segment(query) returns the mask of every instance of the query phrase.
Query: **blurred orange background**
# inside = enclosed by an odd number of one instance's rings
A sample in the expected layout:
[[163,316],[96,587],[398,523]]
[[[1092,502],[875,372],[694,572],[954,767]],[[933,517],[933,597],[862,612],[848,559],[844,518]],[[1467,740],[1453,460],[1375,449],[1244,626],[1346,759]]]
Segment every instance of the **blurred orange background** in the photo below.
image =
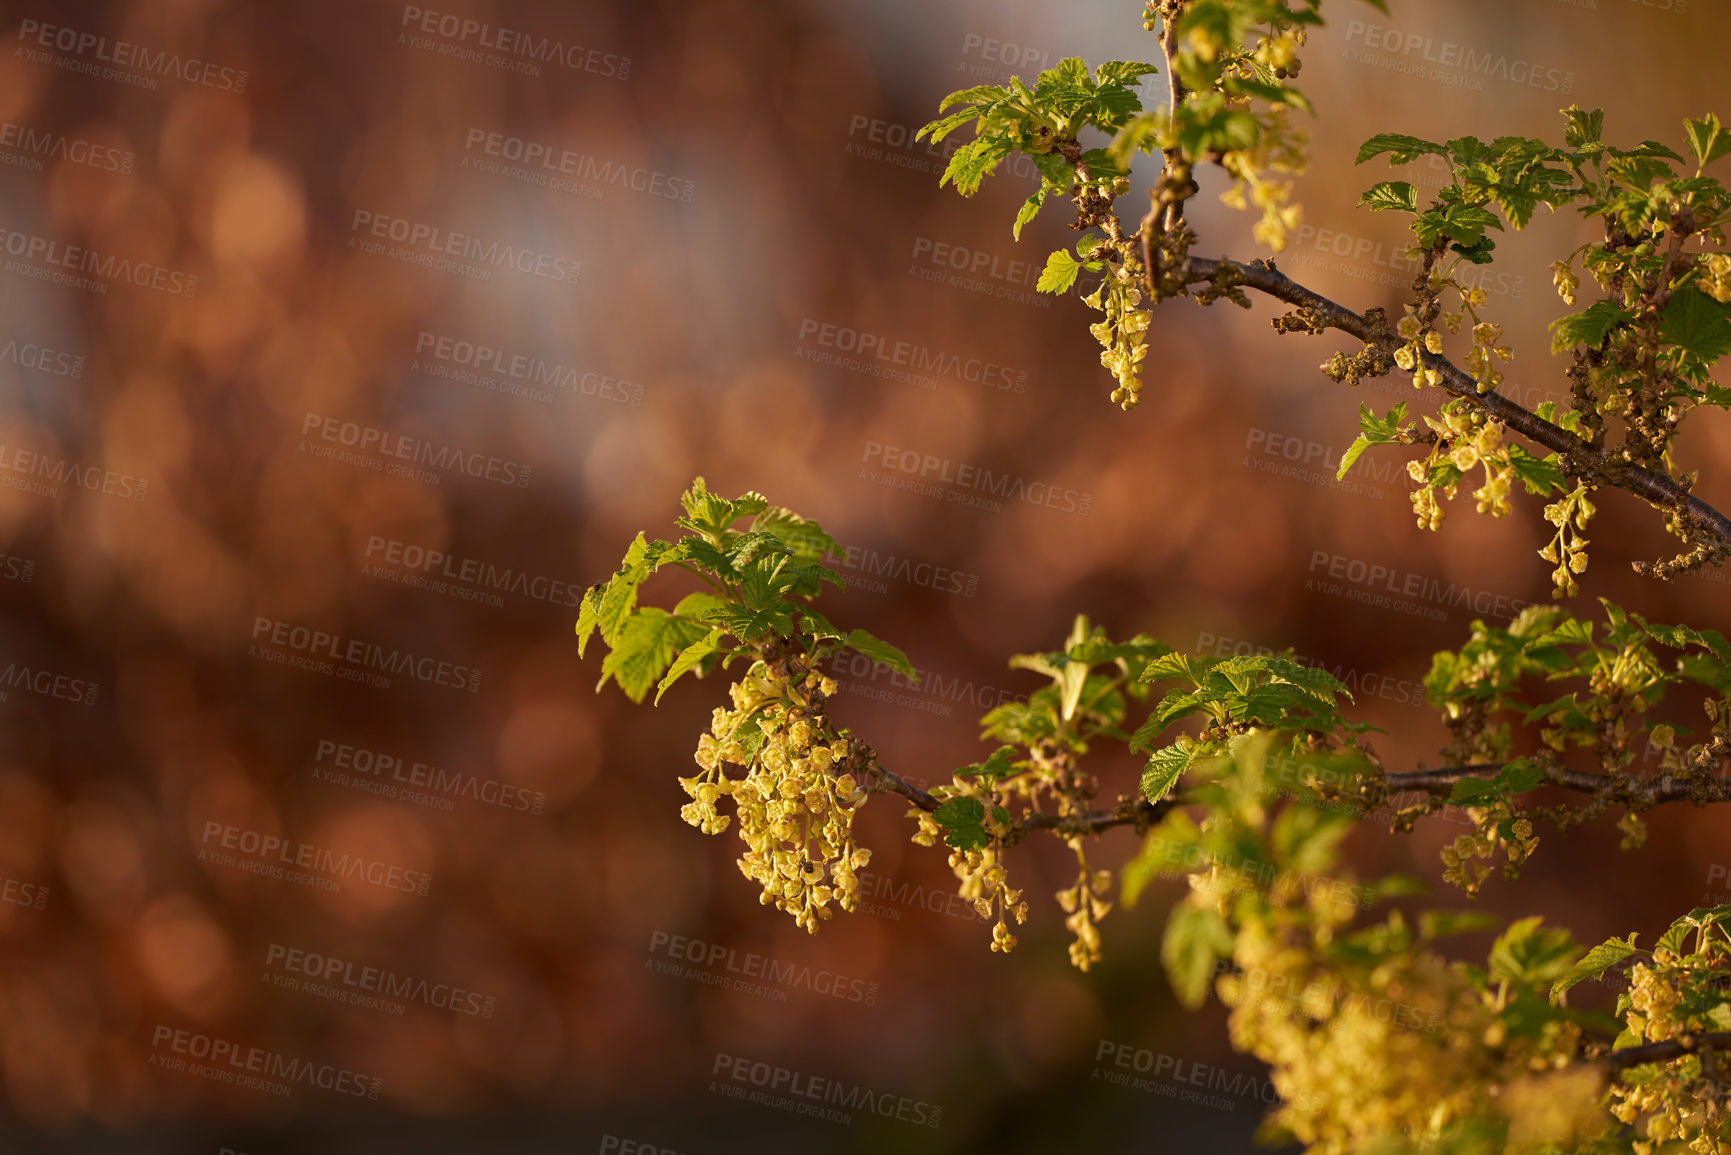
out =
[[[1537,502],[1494,522],[1457,503],[1439,535],[1414,528],[1399,460],[1368,455],[1348,487],[1328,484],[1362,401],[1382,411],[1409,394],[1398,380],[1350,393],[1315,371],[1339,341],[1273,334],[1270,308],[1156,311],[1142,407],[1118,412],[1081,304],[1031,293],[1046,252],[1075,239],[1057,206],[1012,243],[1010,221],[1033,181],[1007,169],[970,202],[936,186],[943,152],[909,139],[946,92],[1059,61],[1155,58],[1136,3],[970,2],[296,3],[164,0],[10,6],[0,81],[0,878],[0,1148],[9,1151],[1168,1151],[1187,1141],[1242,1151],[1265,1104],[1254,1092],[1209,1105],[1096,1078],[1117,1045],[1153,1052],[1167,1072],[1261,1073],[1226,1049],[1221,1012],[1176,1009],[1157,963],[1158,932],[1177,881],[1105,923],[1107,962],[1086,977],[1068,967],[1054,891],[1071,880],[1063,847],[1028,844],[1014,860],[1034,910],[1018,951],[1001,957],[890,798],[862,814],[875,906],[808,937],[757,904],[729,836],[707,840],[678,819],[681,776],[723,686],[685,681],[655,709],[592,691],[600,660],[578,660],[571,630],[581,589],[611,572],[635,532],[667,536],[690,478],[794,506],[860,552],[824,613],[898,643],[939,688],[913,692],[851,667],[837,712],[902,772],[930,783],[977,757],[984,706],[1040,684],[1004,659],[1061,642],[1075,613],[1188,650],[1267,645],[1349,672],[1391,768],[1434,757],[1444,729],[1419,702],[1430,653],[1549,591]],[[1333,0],[1301,77],[1317,108],[1302,230],[1280,266],[1343,304],[1397,308],[1407,279],[1398,222],[1353,207],[1385,167],[1350,163],[1369,134],[1560,136],[1559,108],[1609,106],[1607,137],[1680,143],[1684,115],[1726,114],[1711,3],[1395,0],[1393,15]],[[1611,822],[1554,835],[1518,882],[1491,882],[1481,903],[1501,913],[1542,912],[1586,940],[1657,927],[1725,883],[1729,850],[1712,813],[1657,813],[1647,851],[1618,857]],[[1508,387],[1530,405],[1565,388],[1545,328],[1560,313],[1547,266],[1591,229],[1563,214],[1501,239],[1487,307],[1516,349]],[[1669,548],[1652,512],[1619,495],[1605,498],[1577,613],[1605,595],[1657,619],[1731,629],[1723,574],[1652,585],[1628,568]],[[1002,471],[1065,496],[987,509],[879,484],[905,457]],[[846,1124],[735,1096],[757,1062],[881,1096]],[[1459,830],[1439,818],[1402,837],[1368,825],[1347,843],[1356,872],[1411,871],[1441,887],[1436,850]],[[1473,590],[1481,606],[1383,606],[1349,597],[1372,568]],[[1681,444],[1705,500],[1727,506],[1731,426],[1704,416]],[[1256,255],[1247,218],[1216,203],[1208,180],[1192,211],[1204,254]],[[1509,62],[1487,77],[1425,64],[1449,44]],[[936,369],[889,374],[872,351],[906,346]],[[723,988],[752,966],[807,978]],[[1108,789],[1131,790],[1135,765],[1107,759]],[[1096,858],[1121,863],[1135,838],[1116,830]],[[684,588],[667,577],[645,594],[668,605]]]

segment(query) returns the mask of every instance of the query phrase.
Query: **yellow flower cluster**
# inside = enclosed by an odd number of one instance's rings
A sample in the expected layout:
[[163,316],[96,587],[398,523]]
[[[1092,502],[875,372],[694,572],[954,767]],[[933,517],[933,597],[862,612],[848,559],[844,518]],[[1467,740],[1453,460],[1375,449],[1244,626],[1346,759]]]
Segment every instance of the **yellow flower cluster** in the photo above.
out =
[[[850,913],[858,907],[858,871],[869,863],[870,851],[855,845],[851,827],[854,814],[868,797],[854,772],[859,757],[848,738],[830,727],[822,703],[836,688],[834,681],[790,663],[781,670],[760,662],[729,689],[734,710],[715,709],[711,732],[701,737],[694,758],[704,773],[679,781],[693,801],[682,808],[681,817],[707,834],[726,830],[731,818],[717,812],[716,803],[723,794],[733,799],[740,837],[749,849],[738,859],[742,873],[762,886],[760,901],[793,915],[798,925],[815,934],[820,921],[833,917],[831,903]],[[723,768],[730,764],[745,768],[744,777],[730,778]]]
[[1551,541],[1539,554],[1557,567],[1552,574],[1556,596],[1573,596],[1579,592],[1575,576],[1584,573],[1588,566],[1587,548],[1590,540],[1583,533],[1597,509],[1589,499],[1584,485],[1578,485],[1573,491],[1561,499],[1546,506],[1543,517],[1558,530]]
[[1139,273],[1126,262],[1119,265],[1084,302],[1106,313],[1105,319],[1090,326],[1090,332],[1103,347],[1100,359],[1103,366],[1111,370],[1118,383],[1110,399],[1128,412],[1139,403],[1142,387],[1140,367],[1148,352],[1147,333],[1152,317],[1151,311],[1141,307],[1143,294],[1136,284]]
[[1509,499],[1515,479],[1514,466],[1507,447],[1503,444],[1504,425],[1462,405],[1452,404],[1441,410],[1436,418],[1424,417],[1438,441],[1427,458],[1408,462],[1408,475],[1421,486],[1410,495],[1420,528],[1436,530],[1445,516],[1438,494],[1453,500],[1458,490],[1458,480],[1432,483],[1434,466],[1445,462],[1463,474],[1482,466],[1485,480],[1474,492],[1478,512],[1500,517],[1512,511]]
[[[1646,1138],[1633,1144],[1639,1155],[1649,1155],[1678,1141],[1699,1155],[1724,1155],[1731,1150],[1731,1066],[1720,1052],[1706,1049],[1666,1063],[1635,1068],[1611,1086],[1610,1112]],[[1631,1034],[1644,1042],[1665,1041],[1707,1026],[1717,1029],[1728,1005],[1722,1000],[1705,1024],[1696,1021],[1703,1003],[1701,991],[1685,992],[1681,986],[1703,976],[1698,970],[1677,965],[1681,960],[1663,947],[1655,951],[1653,964],[1640,963],[1631,968],[1626,1023]]]
[[[1009,918],[1013,915],[1017,924],[1025,923],[1029,909],[1020,889],[1009,887],[1007,871],[1003,863],[1002,828],[998,821],[990,791],[984,791],[985,817],[982,824],[992,838],[985,846],[977,848],[953,848],[949,856],[949,865],[959,881],[958,895],[970,901],[977,915],[983,920],[989,920],[996,914],[991,946],[994,952],[1009,953],[1017,944],[1017,937],[1010,931]],[[931,814],[913,807],[908,814],[917,818],[919,825],[911,840],[916,844],[929,847],[936,845],[943,835],[942,829]],[[982,792],[976,784],[958,781],[958,789],[979,798]]]

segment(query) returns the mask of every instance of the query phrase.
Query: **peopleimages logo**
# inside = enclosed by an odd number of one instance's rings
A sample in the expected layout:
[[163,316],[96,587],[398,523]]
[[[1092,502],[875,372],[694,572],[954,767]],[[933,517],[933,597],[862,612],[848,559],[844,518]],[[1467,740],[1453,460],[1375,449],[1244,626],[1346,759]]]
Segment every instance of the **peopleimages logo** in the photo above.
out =
[[258,616],[252,631],[253,644],[247,651],[249,656],[386,688],[392,684],[386,674],[405,675],[428,684],[478,692],[482,670],[383,646],[360,639]]
[[95,706],[100,687],[95,681],[66,675],[16,662],[9,662],[0,673],[0,701],[6,701],[8,690],[22,690],[53,699],[89,706]]
[[[1494,52],[1384,26],[1353,20],[1349,21],[1342,56],[1364,63],[1380,63],[1383,68],[1410,73],[1473,90],[1482,90],[1484,79],[1496,78],[1554,93],[1568,94],[1573,92],[1575,74]],[[1378,52],[1393,54],[1387,60],[1375,56]]]
[[[0,252],[17,259],[5,263],[6,271],[105,295],[107,288],[103,281],[128,284],[188,298],[197,296],[198,276],[147,262],[135,261],[81,246],[71,245],[32,233],[0,227]],[[75,274],[90,273],[103,280],[93,281]]]
[[[511,269],[517,272],[556,282],[574,284],[580,279],[581,263],[553,254],[485,239],[476,235],[453,231],[423,222],[358,208],[351,220],[351,246],[356,245],[356,236],[390,241],[420,252],[405,255],[393,250],[385,254],[414,263],[447,271],[458,271],[479,266]],[[382,246],[374,245],[363,251],[382,252]],[[453,262],[475,262],[458,268]]]
[[[877,1004],[879,984],[795,963],[784,963],[772,957],[657,930],[652,932],[649,949],[651,956],[662,953],[672,963],[656,967],[663,973],[689,978],[745,993],[768,994],[784,1002],[788,988],[802,987],[811,993],[869,1006]],[[694,972],[678,963],[688,963],[700,969]]]
[[81,378],[85,362],[84,356],[55,350],[36,344],[8,338],[0,349],[0,364],[10,363],[42,373],[76,379]]
[[533,76],[540,75],[539,64],[554,63],[571,70],[624,81],[628,77],[632,60],[628,57],[459,16],[405,5],[400,23],[399,42],[464,61],[482,63]]
[[[374,886],[426,897],[432,875],[356,854],[338,854],[330,849],[216,821],[205,822],[197,861],[211,861],[218,865],[240,865],[233,854],[224,855],[220,851],[237,851],[253,861],[241,869],[272,877],[287,877],[283,869],[314,871],[329,877],[319,880],[292,877],[288,879],[331,891],[340,890],[340,880],[361,880]],[[209,848],[214,838],[217,848]]]
[[15,475],[0,478],[0,488],[11,489],[45,497],[58,497],[61,483],[110,496],[137,501],[145,501],[149,486],[148,480],[95,466],[83,466],[73,461],[0,443],[0,471]]
[[[822,1105],[829,1104],[914,1124],[938,1128],[944,1108],[904,1096],[874,1092],[866,1087],[794,1071],[785,1067],[718,1052],[713,1063],[711,1089],[727,1096],[842,1123],[851,1122],[851,1117]],[[754,1094],[748,1086],[761,1089]]]
[[598,159],[592,156],[541,142],[472,126],[466,134],[465,154],[481,153],[483,161],[466,154],[461,167],[484,173],[498,173],[526,183],[602,199],[609,185],[652,198],[691,203],[695,186],[691,180],[673,176],[649,168]]
[[497,607],[505,604],[497,593],[502,592],[566,607],[578,608],[585,588],[584,584],[555,579],[470,558],[458,557],[442,551],[372,534],[368,541],[362,574]]
[[[304,415],[300,452],[433,484],[441,483],[441,475],[413,467],[423,465],[508,486],[527,487],[533,470],[529,464],[513,462],[374,427],[314,413]],[[339,452],[331,446],[344,446],[356,452]],[[312,433],[311,445],[304,437]]]
[[[105,36],[26,18],[20,24],[17,34],[19,40],[75,57],[87,57],[94,61],[159,77],[173,76],[185,82],[237,93],[245,93],[248,77],[247,71],[160,50],[122,40],[109,41]],[[107,79],[125,79],[124,75],[112,76],[107,74],[115,70],[90,66],[71,70],[102,76]]]
[[1006,80],[1013,74],[1029,78],[1055,66],[1056,62],[1049,52],[1032,46],[1022,45],[974,33],[968,33],[964,37],[961,61],[955,70],[977,78],[995,78]]
[[841,571],[847,589],[862,589],[876,593],[888,593],[888,584],[875,578],[885,577],[945,593],[959,594],[971,598],[976,595],[979,579],[976,575],[895,554],[881,554],[875,549],[857,546],[844,546],[841,554],[825,553],[822,562]]
[[365,789],[371,793],[417,803],[440,803],[434,808],[450,810],[454,800],[466,798],[503,809],[537,815],[543,812],[546,797],[543,793],[418,761],[411,762],[401,755],[321,738],[316,747],[312,776],[316,779]]
[[1013,259],[1007,260],[991,252],[921,236],[914,239],[907,275],[930,282],[1038,308],[1050,308],[1054,297],[1033,291],[1041,268],[1037,263]]
[[[1316,549],[1312,555],[1306,587],[1368,604],[1409,612],[1438,621],[1446,620],[1447,614],[1441,607],[1467,606],[1475,613],[1503,621],[1510,620],[1531,602],[1451,582],[1446,585],[1439,579]],[[1433,604],[1425,607],[1402,599],[1415,599]],[[1352,587],[1343,593],[1340,583],[1342,579]],[[1334,579],[1332,586],[1326,579]]]
[[[235,1042],[200,1033],[159,1024],[155,1026],[151,1047],[158,1052],[166,1047],[171,1055],[184,1055],[196,1060],[208,1060],[209,1067],[188,1067],[184,1059],[163,1058],[153,1053],[148,1064],[171,1070],[185,1070],[220,1081],[253,1087],[286,1096],[290,1085],[296,1083],[363,1098],[378,1099],[382,1080],[330,1064],[317,1064],[258,1047],[243,1047]],[[263,1080],[277,1080],[272,1086],[262,1085]]]
[[497,998],[450,984],[399,974],[387,969],[361,965],[333,956],[273,942],[266,951],[265,966],[281,973],[265,976],[277,986],[370,1009],[402,1015],[405,1009],[402,1003],[384,1000],[401,1000],[472,1017],[493,1019]]
[[[907,381],[926,389],[936,386],[931,374],[983,385],[1005,392],[1026,393],[1029,376],[1028,369],[1018,369],[979,357],[971,357],[880,334],[805,317],[800,324],[799,341],[812,341],[820,348],[807,351],[802,343],[794,355],[814,362]],[[893,368],[901,373],[884,371]]]
[[547,387],[639,408],[643,404],[644,386],[595,371],[553,363],[525,353],[422,330],[417,336],[415,350],[417,358],[409,367],[428,376],[452,380],[547,403],[554,401],[554,394]]
[[[1028,504],[1088,516],[1093,495],[1039,481],[1028,483],[1024,478],[965,463],[959,465],[947,458],[867,441],[861,459],[863,465],[880,464],[891,474],[862,468],[858,479],[893,487],[955,503],[999,512],[1003,505],[991,497],[1020,500]],[[957,487],[948,491],[934,482]]]
[[135,160],[133,152],[43,129],[36,129],[8,121],[0,121],[0,148],[11,151],[0,153],[0,162],[34,171],[44,171],[46,160],[60,160],[106,172],[129,174],[133,171]]

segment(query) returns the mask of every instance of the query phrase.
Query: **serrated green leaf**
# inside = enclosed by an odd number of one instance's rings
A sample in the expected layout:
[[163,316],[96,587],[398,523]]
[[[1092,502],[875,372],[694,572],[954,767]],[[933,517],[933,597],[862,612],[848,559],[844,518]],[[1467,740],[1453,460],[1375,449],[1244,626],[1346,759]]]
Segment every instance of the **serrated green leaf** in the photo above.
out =
[[996,779],[1016,773],[1017,769],[1015,758],[1017,751],[1015,746],[1003,745],[996,750],[982,763],[971,764],[956,771],[954,777],[982,777]]
[[1455,782],[1448,800],[1449,804],[1459,806],[1476,806],[1501,797],[1503,792],[1492,780],[1476,777],[1464,777]]
[[1560,928],[1545,928],[1541,915],[1518,920],[1494,943],[1489,956],[1489,974],[1494,979],[1538,985],[1553,981],[1568,972],[1579,949],[1567,931]]
[[1173,990],[1180,1003],[1194,1011],[1203,1004],[1212,985],[1217,959],[1229,957],[1235,939],[1227,923],[1212,907],[1202,908],[1186,902],[1175,905],[1170,913],[1161,948],[1161,958]]
[[1443,146],[1410,135],[1392,133],[1376,134],[1362,144],[1356,157],[1355,164],[1360,164],[1384,153],[1390,153],[1390,166],[1409,163],[1418,156],[1429,154],[1447,157],[1448,152]]
[[1560,467],[1559,455],[1553,453],[1541,459],[1517,445],[1509,445],[1509,458],[1516,477],[1523,483],[1528,493],[1535,495],[1547,495],[1564,490],[1564,476]]
[[1685,128],[1691,149],[1702,167],[1731,151],[1731,133],[1725,132],[1717,116],[1710,113],[1700,120],[1685,119]]
[[912,684],[917,684],[917,674],[905,654],[898,648],[873,636],[865,630],[856,628],[847,636],[845,643],[848,647],[876,661],[884,663],[907,679]]
[[751,532],[770,534],[784,545],[798,561],[808,563],[821,563],[826,557],[843,555],[845,551],[816,521],[806,518],[785,507],[771,506],[756,515],[751,524]]
[[1661,341],[1678,347],[1708,367],[1731,349],[1731,321],[1726,320],[1731,307],[1721,304],[1697,289],[1686,286],[1675,291],[1661,313],[1659,336]]
[[1337,860],[1336,849],[1340,840],[1355,826],[1356,818],[1344,811],[1296,803],[1284,808],[1277,817],[1270,832],[1269,841],[1276,863],[1299,876],[1316,876],[1331,868]]
[[717,609],[708,614],[706,620],[726,628],[729,633],[747,643],[758,641],[772,635],[786,636],[793,631],[792,607],[783,601],[775,600],[758,609],[732,604]]
[[681,650],[706,634],[702,626],[679,620],[660,608],[648,607],[638,611],[626,620],[602,666],[602,677],[596,688],[601,689],[611,677],[633,702],[640,702]]
[[1585,146],[1598,143],[1601,139],[1604,114],[1603,110],[1584,111],[1575,105],[1565,111],[1565,142],[1571,149],[1581,149]]
[[808,607],[801,606],[799,612],[800,616],[799,629],[814,640],[843,639],[844,635],[820,613]]
[[1047,263],[1036,284],[1036,288],[1039,292],[1056,294],[1065,292],[1074,284],[1084,265],[1078,263],[1066,250],[1060,249],[1050,254]]
[[681,650],[658,685],[654,703],[658,705],[661,697],[671,685],[686,673],[697,667],[702,661],[722,648],[720,643],[725,631],[717,629]]
[[1550,1002],[1554,1005],[1558,1003],[1562,994],[1586,979],[1600,980],[1608,969],[1636,953],[1635,934],[1630,934],[1626,941],[1613,938],[1592,948],[1564,975],[1553,983],[1550,989]]
[[1389,411],[1386,417],[1378,418],[1367,405],[1361,404],[1360,424],[1361,432],[1343,455],[1337,471],[1337,479],[1343,479],[1357,459],[1369,448],[1380,445],[1404,443],[1401,427],[1406,417],[1406,405],[1403,401]]
[[1013,239],[1019,242],[1020,234],[1024,226],[1035,218],[1043,204],[1048,191],[1043,184],[1042,187],[1029,196],[1018,211],[1014,221],[1013,230]]
[[944,831],[944,839],[947,844],[958,849],[967,850],[984,848],[990,841],[990,836],[984,829],[985,810],[983,804],[975,798],[963,796],[948,800],[932,813],[933,818]]
[[704,591],[698,591],[687,595],[676,604],[673,612],[678,616],[705,620],[709,620],[706,616],[719,608],[728,604],[727,600],[715,594]]
[[1150,802],[1157,802],[1171,790],[1193,759],[1193,746],[1173,744],[1154,752],[1149,758],[1142,775],[1141,788],[1143,796]]
[[1597,349],[1610,333],[1634,320],[1634,314],[1608,300],[1601,300],[1580,313],[1558,319],[1551,324],[1553,353],[1563,353],[1577,345],[1583,345],[1590,349]]
[[1419,912],[1419,934],[1421,941],[1429,942],[1444,937],[1493,929],[1501,924],[1501,919],[1482,911],[1451,911],[1434,909]]
[[579,658],[583,657],[589,640],[599,623],[599,614],[606,583],[597,583],[586,590],[580,605],[580,613],[575,628],[578,645]]
[[1655,944],[1655,950],[1664,949],[1675,955],[1681,956],[1688,953],[1686,946],[1688,937],[1695,928],[1689,924],[1687,920],[1678,920],[1662,934]]
[[1413,185],[1404,181],[1385,181],[1375,185],[1364,193],[1357,207],[1367,207],[1375,211],[1387,211],[1391,210],[1411,212],[1417,212],[1417,195]]

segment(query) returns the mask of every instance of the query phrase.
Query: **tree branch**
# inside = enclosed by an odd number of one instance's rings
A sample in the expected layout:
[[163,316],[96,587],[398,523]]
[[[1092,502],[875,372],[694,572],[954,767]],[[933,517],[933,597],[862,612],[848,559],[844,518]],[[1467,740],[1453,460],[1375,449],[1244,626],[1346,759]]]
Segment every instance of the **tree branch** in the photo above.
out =
[[[1613,451],[1599,449],[1579,437],[1543,419],[1501,393],[1480,393],[1475,378],[1440,355],[1422,352],[1422,365],[1441,374],[1441,388],[1482,408],[1507,427],[1562,456],[1572,474],[1606,482],[1664,508],[1687,510],[1716,540],[1715,552],[1731,552],[1731,518],[1690,494],[1687,488],[1662,474],[1615,459]],[[1383,326],[1295,282],[1276,269],[1272,261],[1244,263],[1223,259],[1190,257],[1187,278],[1193,282],[1217,281],[1223,274],[1230,283],[1252,288],[1306,312],[1318,333],[1324,328],[1335,328],[1389,354],[1403,343]],[[1646,573],[1649,564],[1636,562],[1636,571]]]
[[[1048,829],[1061,833],[1081,836],[1097,834],[1116,826],[1127,825],[1140,829],[1158,820],[1175,807],[1189,803],[1187,792],[1172,792],[1153,804],[1140,794],[1121,798],[1113,809],[1089,811],[1067,815],[1034,813],[1019,821],[1021,831]],[[873,769],[883,782],[883,792],[901,795],[924,812],[935,812],[942,804],[940,800],[879,764],[874,764]]]
[[[1731,778],[1665,775],[1639,778],[1592,773],[1557,767],[1546,767],[1543,784],[1564,789],[1609,797],[1613,802],[1637,804],[1643,809],[1672,801],[1693,801],[1700,805],[1731,801]],[[1489,777],[1501,769],[1505,763],[1482,764],[1438,767],[1430,770],[1385,774],[1383,781],[1392,793],[1410,790],[1443,795],[1451,793],[1455,783],[1463,779]]]
[[1687,1033],[1670,1039],[1612,1051],[1596,1061],[1615,1073],[1646,1063],[1663,1062],[1705,1050],[1731,1048],[1731,1032],[1710,1032],[1701,1034]]

